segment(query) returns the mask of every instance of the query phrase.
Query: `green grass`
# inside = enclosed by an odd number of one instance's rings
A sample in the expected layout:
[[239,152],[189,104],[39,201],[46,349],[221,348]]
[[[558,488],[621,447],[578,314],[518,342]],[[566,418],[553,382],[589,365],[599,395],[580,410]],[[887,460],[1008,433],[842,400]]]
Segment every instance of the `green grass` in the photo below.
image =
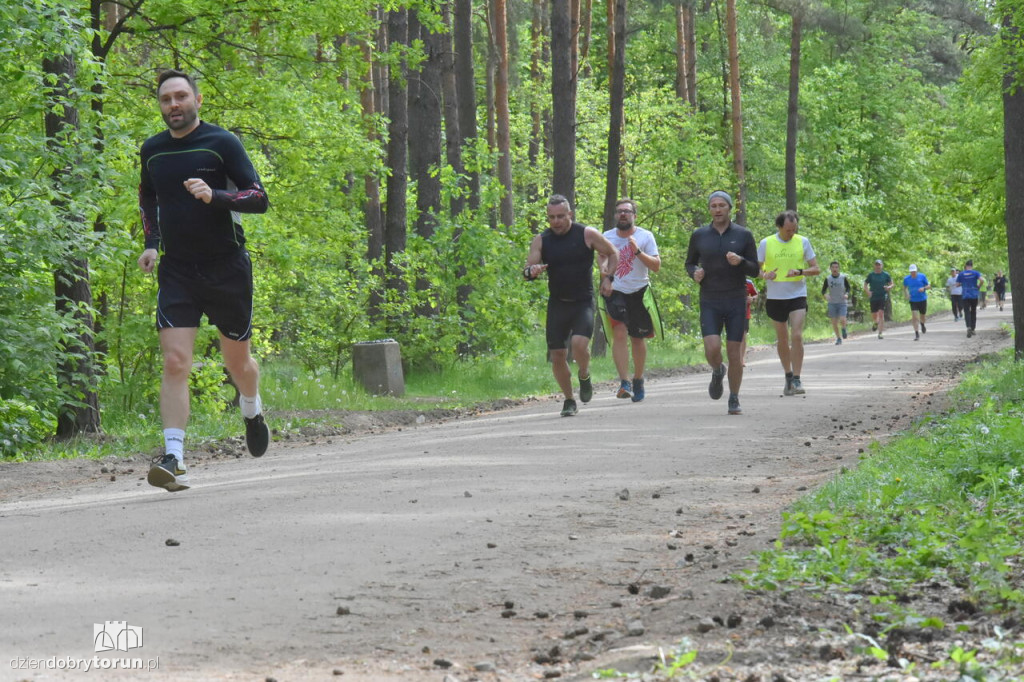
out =
[[[1019,561],[1024,533],[1024,367],[1014,362],[1009,350],[974,367],[953,394],[954,411],[946,416],[924,418],[914,429],[887,445],[871,447],[855,470],[845,472],[784,514],[782,532],[773,549],[760,555],[757,568],[739,578],[751,587],[764,590],[859,591],[870,583],[876,618],[884,628],[923,620],[901,601],[901,596],[918,585],[937,582],[963,586],[969,599],[995,613],[1021,615],[1024,611],[1024,582]],[[1021,650],[1009,646],[998,650],[1008,664],[1021,665]],[[970,658],[970,652],[960,652],[959,659]]]

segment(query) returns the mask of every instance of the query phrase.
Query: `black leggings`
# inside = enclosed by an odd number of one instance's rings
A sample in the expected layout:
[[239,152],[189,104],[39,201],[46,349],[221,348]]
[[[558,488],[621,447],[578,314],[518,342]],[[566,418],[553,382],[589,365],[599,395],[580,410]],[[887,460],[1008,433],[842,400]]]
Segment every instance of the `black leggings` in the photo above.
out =
[[977,313],[978,299],[972,299],[964,298],[962,301],[963,315],[966,327],[971,330],[975,329]]
[[956,294],[951,294],[950,296],[952,311],[955,317],[960,317],[962,313],[963,306],[962,301],[962,295]]

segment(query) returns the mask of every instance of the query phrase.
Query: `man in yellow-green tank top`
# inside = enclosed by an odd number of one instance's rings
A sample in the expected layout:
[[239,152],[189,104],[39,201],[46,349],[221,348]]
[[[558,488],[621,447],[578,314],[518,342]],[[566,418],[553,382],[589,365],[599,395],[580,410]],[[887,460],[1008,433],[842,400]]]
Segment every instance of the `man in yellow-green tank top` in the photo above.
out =
[[808,307],[806,277],[817,275],[820,271],[815,254],[808,239],[798,234],[798,214],[794,211],[788,210],[779,214],[776,219],[777,233],[761,241],[758,248],[758,257],[761,267],[760,275],[766,282],[766,313],[773,322],[777,338],[777,350],[785,375],[784,395],[788,396],[805,394],[800,375],[804,356],[803,339],[803,330]]

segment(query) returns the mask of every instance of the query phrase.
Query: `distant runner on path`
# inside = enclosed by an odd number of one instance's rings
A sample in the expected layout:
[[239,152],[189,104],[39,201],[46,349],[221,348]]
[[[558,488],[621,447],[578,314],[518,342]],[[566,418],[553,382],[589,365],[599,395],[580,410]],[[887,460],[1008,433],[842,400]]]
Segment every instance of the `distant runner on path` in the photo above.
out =
[[968,259],[965,263],[964,268],[957,276],[957,281],[962,287],[963,318],[967,329],[967,337],[971,337],[975,334],[980,288],[983,277],[980,272],[973,270],[973,260]]
[[912,264],[909,267],[909,273],[903,280],[904,293],[909,302],[912,313],[912,323],[915,335],[914,341],[919,340],[921,334],[926,333],[927,291],[932,287],[923,273],[919,273],[916,265]]
[[843,339],[847,339],[847,319],[849,295],[851,288],[847,275],[840,273],[840,264],[835,260],[830,265],[830,272],[823,283],[821,292],[827,304],[827,315],[831,321],[836,338],[835,345],[842,345]]
[[600,274],[600,294],[611,294],[618,254],[614,246],[596,229],[574,222],[572,209],[567,198],[556,193],[547,202],[547,219],[549,227],[532,239],[523,276],[528,281],[535,280],[542,272],[547,272],[549,296],[546,319],[546,338],[553,374],[565,397],[560,416],[567,417],[577,414],[578,407],[574,397],[567,343],[571,343],[574,359],[579,367],[580,399],[584,404],[592,399],[593,388],[589,370],[590,359],[589,344],[594,329],[594,292],[593,283],[594,251],[603,256]]
[[996,302],[1000,311],[1002,311],[1004,307],[1007,282],[1007,277],[1003,275],[1002,270],[996,272],[996,274],[993,279],[993,290],[996,298]]
[[[739,393],[743,376],[742,342],[744,337],[747,291],[745,278],[758,276],[759,271],[755,241],[749,230],[731,221],[732,199],[728,193],[720,190],[711,193],[708,202],[712,222],[695,230],[690,237],[685,265],[687,272],[700,287],[700,316],[705,356],[712,369],[712,377],[708,391],[713,400],[719,400],[723,393],[723,379],[728,375],[729,391],[728,414],[738,415],[742,413],[739,401]],[[729,361],[728,367],[723,361],[721,335],[724,326],[726,334],[726,350]]]
[[761,275],[766,281],[766,312],[774,324],[777,340],[777,353],[785,375],[784,395],[789,396],[805,394],[801,376],[804,354],[803,331],[808,309],[806,277],[817,275],[820,271],[814,251],[808,239],[797,234],[799,217],[795,211],[787,210],[776,216],[777,233],[762,240],[758,247],[758,259],[761,265]]
[[877,259],[874,263],[874,271],[866,276],[864,287],[864,292],[870,295],[869,302],[870,308],[879,339],[883,339],[885,307],[891,288],[895,285],[889,273],[883,270],[883,260]]
[[959,320],[962,314],[962,285],[957,281],[957,277],[959,270],[955,268],[951,268],[949,278],[947,278],[945,287],[950,295],[951,307],[954,317],[954,322]]

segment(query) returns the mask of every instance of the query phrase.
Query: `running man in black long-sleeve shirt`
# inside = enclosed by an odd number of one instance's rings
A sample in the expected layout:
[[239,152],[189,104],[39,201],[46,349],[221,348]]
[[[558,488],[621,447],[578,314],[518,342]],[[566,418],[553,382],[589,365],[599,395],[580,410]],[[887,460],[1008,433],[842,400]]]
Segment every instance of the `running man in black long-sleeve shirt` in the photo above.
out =
[[188,385],[196,336],[203,313],[218,328],[224,362],[239,392],[248,449],[253,456],[262,456],[269,445],[269,430],[263,418],[259,390],[259,368],[249,351],[252,328],[252,267],[238,213],[264,213],[268,207],[268,197],[240,141],[228,131],[200,120],[197,114],[203,99],[192,76],[178,71],[164,71],[158,79],[157,98],[167,130],[146,140],[141,149],[140,209],[145,236],[145,250],[137,261],[142,272],[151,273],[158,262],[157,325],[164,362],[160,399],[166,453],[150,468],[148,483],[172,492],[190,487],[184,459],[184,437],[190,411]]
[[[742,344],[746,323],[746,277],[758,277],[760,271],[754,238],[747,229],[731,221],[732,199],[725,191],[716,191],[709,196],[709,209],[712,219],[711,223],[697,229],[691,234],[685,266],[688,273],[700,286],[700,320],[706,358],[712,369],[712,377],[709,387],[709,395],[716,400],[721,398],[723,391],[723,378],[727,373],[730,392],[728,414],[741,414],[739,395],[743,372]],[[726,349],[729,362],[728,367],[723,363],[721,334],[724,325],[726,333]]]

